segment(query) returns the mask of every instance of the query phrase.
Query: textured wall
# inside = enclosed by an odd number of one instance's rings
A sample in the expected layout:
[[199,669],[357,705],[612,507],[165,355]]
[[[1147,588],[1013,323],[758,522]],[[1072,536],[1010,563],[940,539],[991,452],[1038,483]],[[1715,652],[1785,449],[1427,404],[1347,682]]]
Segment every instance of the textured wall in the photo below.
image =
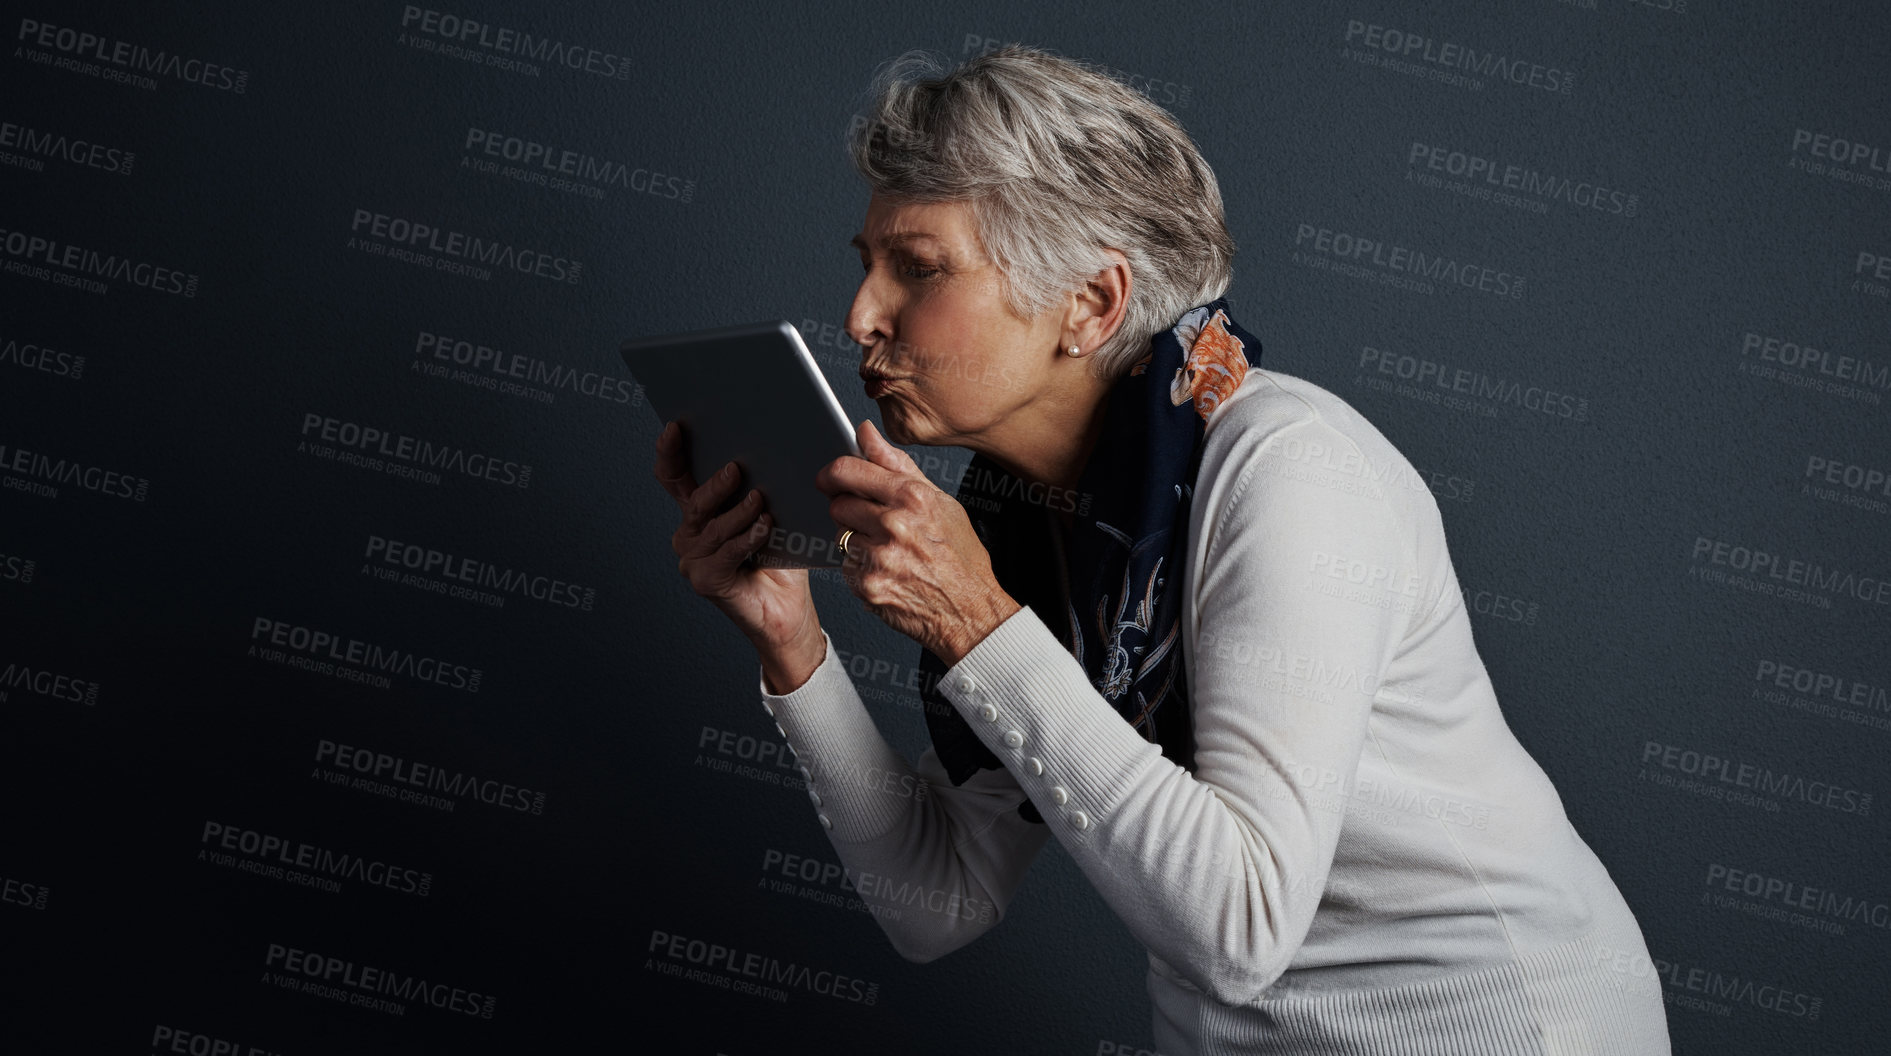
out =
[[[854,418],[870,414],[841,325],[860,273],[850,238],[867,201],[839,146],[875,64],[915,46],[958,58],[1016,40],[1108,65],[1176,113],[1217,169],[1239,251],[1231,300],[1277,368],[1349,399],[1429,476],[1504,711],[1643,922],[1662,983],[1678,1053],[1865,1052],[1882,1033],[1891,915],[1880,793],[1891,732],[1891,443],[1891,140],[1883,66],[1891,19],[1879,5],[1701,0],[1240,6],[953,3],[934,8],[561,4],[145,5],[6,1],[0,15],[0,539],[0,967],[7,1051],[280,1052],[560,1051],[574,1038],[671,1053],[1133,1053],[1150,1045],[1143,953],[1053,841],[999,929],[934,965],[906,964],[818,864],[837,862],[756,698],[753,654],[673,571],[674,508],[649,474],[658,422],[614,356],[624,336],[777,317],[799,323]],[[885,733],[912,758],[926,743],[911,676],[916,651],[825,578],[816,597]],[[775,995],[742,991],[743,975],[671,955],[669,934],[797,966]],[[506,577],[496,600],[447,589],[472,561]],[[1470,285],[1411,273],[1400,250],[1448,260]],[[966,452],[916,449],[948,481]],[[399,562],[432,550],[454,562],[415,577]],[[370,648],[397,666],[363,681],[360,662]],[[539,158],[586,157],[562,182]]]

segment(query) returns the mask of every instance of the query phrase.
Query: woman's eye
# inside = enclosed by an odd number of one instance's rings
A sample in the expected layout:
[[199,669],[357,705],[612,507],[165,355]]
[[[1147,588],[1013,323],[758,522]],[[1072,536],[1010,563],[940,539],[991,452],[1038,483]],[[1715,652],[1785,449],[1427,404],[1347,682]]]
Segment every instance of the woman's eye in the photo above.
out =
[[926,267],[915,263],[907,266],[906,270],[908,275],[916,279],[922,280],[931,278],[939,273],[939,269]]

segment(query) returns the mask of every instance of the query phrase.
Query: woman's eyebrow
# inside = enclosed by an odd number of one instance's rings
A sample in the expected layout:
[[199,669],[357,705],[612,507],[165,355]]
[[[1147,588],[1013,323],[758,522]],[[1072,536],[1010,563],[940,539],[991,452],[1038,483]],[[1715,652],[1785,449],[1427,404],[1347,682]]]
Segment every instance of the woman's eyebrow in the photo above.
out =
[[[927,232],[902,232],[882,237],[880,243],[883,248],[889,248],[894,245],[924,239],[939,240],[937,235]],[[857,233],[848,243],[854,247],[864,250],[869,248],[863,236]]]

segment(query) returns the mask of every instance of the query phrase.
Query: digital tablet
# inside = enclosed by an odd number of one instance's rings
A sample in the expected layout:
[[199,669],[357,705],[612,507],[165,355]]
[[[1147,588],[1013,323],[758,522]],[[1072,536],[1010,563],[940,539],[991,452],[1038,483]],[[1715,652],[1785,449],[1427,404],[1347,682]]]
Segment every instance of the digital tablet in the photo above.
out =
[[851,423],[794,326],[785,319],[626,340],[619,353],[661,420],[678,420],[686,431],[692,476],[699,485],[732,459],[739,465],[744,479],[731,495],[737,500],[751,487],[760,490],[774,522],[769,539],[751,560],[758,565],[781,568],[838,567],[843,557],[833,545],[839,530],[828,514],[829,499],[813,483],[820,468],[844,454],[861,455]]

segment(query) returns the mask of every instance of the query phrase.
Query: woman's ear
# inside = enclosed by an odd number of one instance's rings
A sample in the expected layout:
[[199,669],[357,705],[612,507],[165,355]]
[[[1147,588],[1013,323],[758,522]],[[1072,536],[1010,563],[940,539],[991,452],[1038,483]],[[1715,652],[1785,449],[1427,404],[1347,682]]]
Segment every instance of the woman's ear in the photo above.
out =
[[1120,328],[1126,319],[1128,300],[1133,288],[1133,279],[1126,256],[1116,249],[1106,248],[1104,252],[1110,262],[1086,281],[1082,289],[1074,294],[1061,351],[1066,351],[1071,343],[1078,344],[1086,355],[1103,346]]

